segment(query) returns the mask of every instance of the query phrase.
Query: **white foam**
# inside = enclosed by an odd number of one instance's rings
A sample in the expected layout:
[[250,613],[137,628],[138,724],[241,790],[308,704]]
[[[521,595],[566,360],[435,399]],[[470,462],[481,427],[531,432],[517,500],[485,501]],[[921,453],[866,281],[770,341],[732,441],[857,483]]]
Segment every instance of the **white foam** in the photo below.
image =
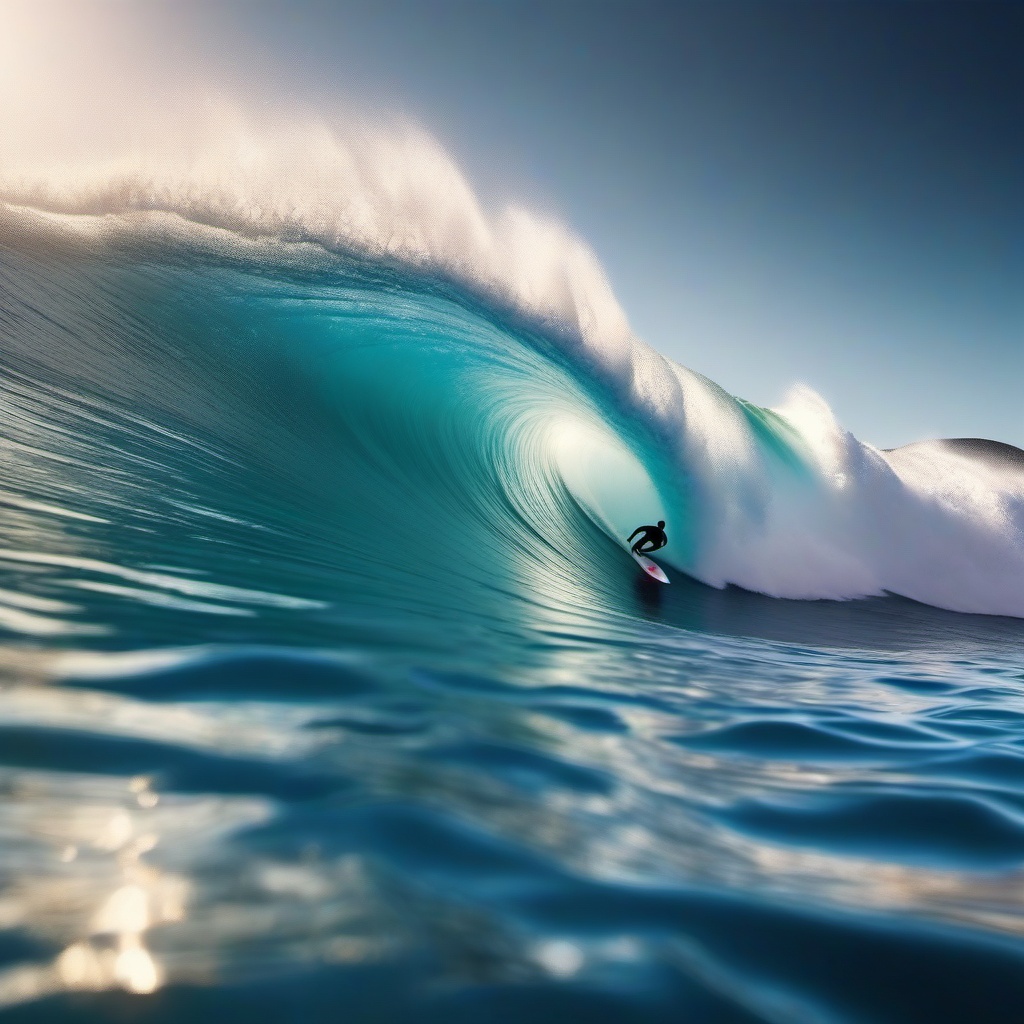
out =
[[771,456],[763,453],[747,461],[737,486],[712,489],[709,535],[702,547],[698,571],[709,583],[731,582],[775,596],[806,598],[844,598],[891,592],[952,610],[1024,616],[1024,472],[984,463],[933,445],[886,453],[859,441],[838,425],[825,402],[807,388],[798,388],[778,411],[794,429],[805,458],[806,475],[775,465]]

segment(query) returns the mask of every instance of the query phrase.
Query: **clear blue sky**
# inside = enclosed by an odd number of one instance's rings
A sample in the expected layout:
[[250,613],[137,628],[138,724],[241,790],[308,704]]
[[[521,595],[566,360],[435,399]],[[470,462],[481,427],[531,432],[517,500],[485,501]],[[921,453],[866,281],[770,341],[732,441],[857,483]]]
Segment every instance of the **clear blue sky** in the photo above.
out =
[[985,436],[1024,445],[1024,4],[712,0],[696,3],[375,0],[363,3],[177,0],[142,6],[169,59],[303,106],[347,102],[409,114],[447,144],[485,197],[513,196],[566,220],[597,252],[636,331],[654,347],[757,403],[772,404],[797,380],[823,393],[844,424],[865,440],[887,447],[931,436]]

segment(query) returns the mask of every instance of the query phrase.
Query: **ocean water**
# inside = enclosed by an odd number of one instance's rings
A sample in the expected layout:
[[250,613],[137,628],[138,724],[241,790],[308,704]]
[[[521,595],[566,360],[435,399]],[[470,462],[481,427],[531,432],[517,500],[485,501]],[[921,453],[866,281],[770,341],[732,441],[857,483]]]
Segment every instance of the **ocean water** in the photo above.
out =
[[[166,179],[151,166],[6,187],[0,230],[0,1011],[3,1021],[330,1021],[931,1022],[1024,1020],[1024,479],[1014,451],[978,442],[928,443],[886,453],[859,442],[805,389],[776,411],[752,407],[633,339],[590,254],[566,233],[514,211],[488,220],[442,156],[421,140],[404,156],[419,170],[396,185],[373,160],[332,162],[360,178],[332,208],[315,205],[294,175]],[[638,523],[668,520],[667,588],[641,577],[622,540]]]

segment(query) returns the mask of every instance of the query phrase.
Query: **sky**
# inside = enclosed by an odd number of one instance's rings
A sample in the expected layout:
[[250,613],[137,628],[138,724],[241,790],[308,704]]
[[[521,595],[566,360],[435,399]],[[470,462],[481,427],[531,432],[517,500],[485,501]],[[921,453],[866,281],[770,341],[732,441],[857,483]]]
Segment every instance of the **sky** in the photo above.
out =
[[935,436],[982,436],[1024,444],[1024,3],[847,0],[676,0],[666,3],[547,0],[375,0],[363,3],[304,0],[76,0],[75,11],[89,15],[74,38],[82,50],[114,30],[127,40],[120,57],[138,73],[158,64],[165,77],[221,83],[259,101],[309,110],[344,105],[410,117],[442,141],[486,200],[516,199],[567,223],[594,248],[635,330],[653,347],[758,404],[778,404],[795,382],[814,387],[855,435],[884,448]]

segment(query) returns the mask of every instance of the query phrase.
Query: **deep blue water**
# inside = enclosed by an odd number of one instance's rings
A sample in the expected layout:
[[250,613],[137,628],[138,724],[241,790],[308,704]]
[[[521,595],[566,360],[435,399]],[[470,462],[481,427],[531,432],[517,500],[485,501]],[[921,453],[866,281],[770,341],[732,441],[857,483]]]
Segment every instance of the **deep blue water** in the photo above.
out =
[[[59,234],[36,237],[8,223],[0,256],[0,666],[0,1018],[13,1021],[555,1021],[860,1022],[1024,1020],[1024,626],[1019,618],[957,614],[891,595],[852,601],[788,601],[696,582],[683,573],[700,542],[702,508],[664,481],[666,442],[584,358],[436,280],[342,259],[267,261],[152,239],[97,247]],[[669,509],[668,588],[642,578],[614,532]],[[782,474],[804,472],[777,420],[750,406],[747,416]]]

